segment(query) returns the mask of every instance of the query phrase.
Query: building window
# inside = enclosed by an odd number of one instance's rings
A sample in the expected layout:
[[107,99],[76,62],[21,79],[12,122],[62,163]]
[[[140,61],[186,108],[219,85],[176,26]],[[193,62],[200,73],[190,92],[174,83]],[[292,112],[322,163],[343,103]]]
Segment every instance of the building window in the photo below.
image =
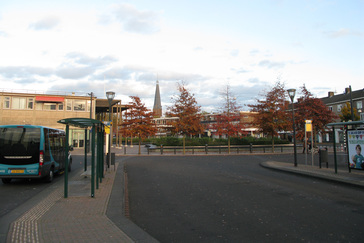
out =
[[363,121],[364,121],[364,113],[361,113],[360,116],[360,120]]
[[10,109],[10,97],[4,97],[4,101],[3,108],[6,109]]
[[64,107],[64,105],[65,104],[61,103],[59,104],[58,105],[58,110],[63,111]]
[[28,98],[28,104],[27,109],[33,109],[34,103],[34,98]]
[[341,104],[337,106],[337,111],[340,112],[342,108],[342,105]]
[[48,110],[55,111],[57,106],[56,104],[52,103],[44,103],[43,108],[44,110]]
[[26,107],[26,98],[24,97],[13,97],[12,100],[12,109],[25,109]]
[[67,111],[72,111],[72,100],[66,100],[66,107]]
[[86,101],[83,100],[83,101],[74,100],[73,105],[73,110],[76,111],[86,111]]
[[356,104],[356,108],[359,110],[360,109],[362,109],[362,101],[358,101]]
[[333,107],[331,106],[330,106],[327,108],[331,111],[333,111]]

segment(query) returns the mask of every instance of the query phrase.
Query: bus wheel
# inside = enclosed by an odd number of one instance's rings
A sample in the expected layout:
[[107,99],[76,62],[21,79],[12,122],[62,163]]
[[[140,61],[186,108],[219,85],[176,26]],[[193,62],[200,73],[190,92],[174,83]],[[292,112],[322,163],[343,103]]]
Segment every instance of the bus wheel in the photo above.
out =
[[53,181],[54,175],[54,169],[53,166],[50,170],[48,175],[46,176],[45,181],[49,183]]
[[12,179],[10,178],[2,178],[2,182],[5,184],[9,184],[10,183]]

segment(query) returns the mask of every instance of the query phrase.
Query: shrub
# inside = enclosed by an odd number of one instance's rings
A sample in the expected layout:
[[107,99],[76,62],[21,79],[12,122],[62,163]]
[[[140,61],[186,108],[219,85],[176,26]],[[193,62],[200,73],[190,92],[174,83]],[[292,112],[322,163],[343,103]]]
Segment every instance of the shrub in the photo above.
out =
[[[207,144],[210,146],[224,146],[228,145],[228,139],[218,138],[219,139],[214,139],[206,137],[200,138],[192,138],[188,137],[186,140],[186,146],[204,146]],[[231,145],[249,145],[250,143],[254,145],[271,145],[272,143],[271,139],[269,138],[241,137],[243,138],[237,137],[231,137],[230,140]],[[152,138],[144,139],[143,142],[145,145],[150,143],[159,146],[163,144],[165,146],[182,146],[183,144],[182,138],[172,137],[163,137],[159,138]],[[279,139],[280,138],[275,138],[274,141],[275,144],[288,144],[288,141]],[[134,143],[134,138],[133,141]]]

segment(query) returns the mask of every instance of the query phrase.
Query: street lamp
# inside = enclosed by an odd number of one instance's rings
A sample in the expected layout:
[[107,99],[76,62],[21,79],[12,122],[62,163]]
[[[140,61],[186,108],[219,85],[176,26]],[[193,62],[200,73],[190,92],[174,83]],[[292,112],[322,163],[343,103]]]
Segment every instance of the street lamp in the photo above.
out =
[[112,102],[115,96],[115,92],[111,91],[107,91],[109,92],[106,92],[106,96],[108,100],[109,106],[109,113],[110,131],[109,137],[108,152],[108,168],[110,168],[111,158],[111,151],[112,133],[112,120],[111,115],[112,107],[111,109]]
[[296,133],[295,126],[294,109],[294,100],[296,89],[288,89],[287,91],[291,100],[292,104],[292,115],[293,127],[293,131],[294,147],[294,166],[297,167],[297,159],[296,142]]

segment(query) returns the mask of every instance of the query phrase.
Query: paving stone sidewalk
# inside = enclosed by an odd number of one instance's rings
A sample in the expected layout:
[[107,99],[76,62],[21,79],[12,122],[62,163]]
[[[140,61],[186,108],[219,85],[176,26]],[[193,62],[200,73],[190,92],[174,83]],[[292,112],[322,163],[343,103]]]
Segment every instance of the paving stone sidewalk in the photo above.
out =
[[68,199],[63,197],[64,187],[59,187],[52,193],[10,225],[7,242],[66,242],[133,242],[133,240],[129,237],[120,229],[105,215],[115,176],[115,171],[111,170],[105,173],[105,177],[97,190],[95,190],[95,198],[90,197],[90,176],[86,177],[79,174],[70,178]]

